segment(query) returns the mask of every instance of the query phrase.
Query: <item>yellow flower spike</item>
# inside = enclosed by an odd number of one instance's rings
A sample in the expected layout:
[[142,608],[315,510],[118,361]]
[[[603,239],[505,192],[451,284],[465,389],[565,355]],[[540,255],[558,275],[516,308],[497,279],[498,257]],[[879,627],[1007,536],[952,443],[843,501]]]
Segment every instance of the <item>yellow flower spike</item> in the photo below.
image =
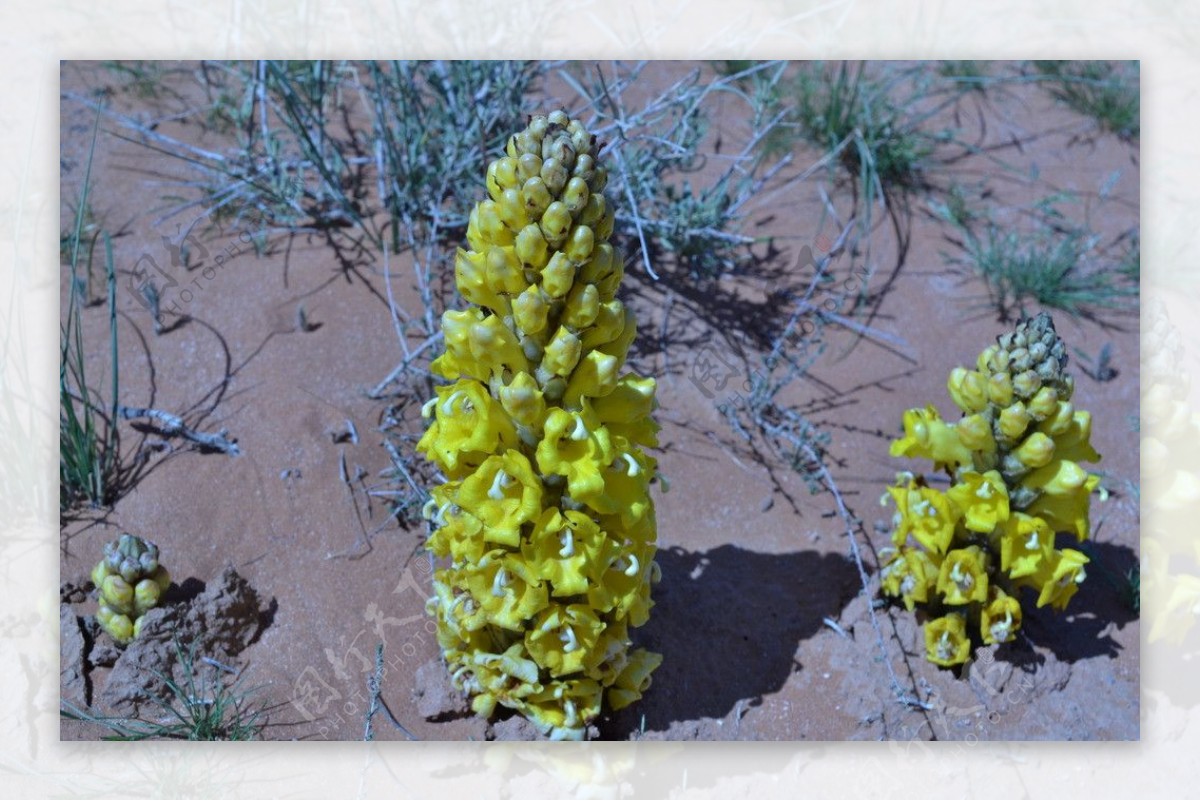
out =
[[903,419],[904,437],[892,442],[890,452],[893,457],[929,458],[939,465],[954,467],[973,464],[971,451],[960,441],[954,428],[942,421],[935,407],[931,405],[923,409],[911,409],[905,412]]
[[550,374],[564,377],[568,376],[578,363],[582,352],[582,344],[578,336],[571,332],[565,327],[560,327],[545,348],[542,364],[542,368]]
[[942,562],[937,583],[937,589],[946,604],[959,605],[975,602],[983,602],[987,599],[988,587],[988,573],[985,554],[979,546],[972,545],[965,548],[949,551]]
[[143,615],[158,605],[161,595],[170,587],[170,575],[158,561],[159,549],[154,543],[123,532],[115,542],[105,543],[105,557],[96,565],[91,574],[99,595],[99,602],[96,618],[98,624],[120,645],[125,645],[140,634]]
[[1011,517],[1001,540],[1001,569],[1014,579],[1036,575],[1051,559],[1053,551],[1054,533],[1042,518],[1018,512]]
[[543,394],[533,377],[526,372],[520,372],[508,384],[499,390],[500,401],[504,409],[512,419],[527,427],[539,428],[546,413],[546,403]]
[[503,706],[523,715],[551,739],[583,738],[606,696],[621,705],[639,697],[660,657],[631,652],[630,628],[646,623],[651,608],[650,587],[662,575],[654,562],[658,532],[649,487],[658,463],[641,449],[657,445],[653,380],[621,373],[636,332],[635,314],[615,297],[624,273],[624,258],[609,242],[616,210],[602,195],[607,179],[595,138],[563,112],[531,117],[527,128],[508,139],[507,154],[487,167],[487,197],[468,216],[467,243],[456,262],[456,279],[471,308],[442,315],[445,351],[433,361],[431,372],[452,382],[422,409],[430,424],[419,446],[450,480],[434,490],[423,513],[433,527],[426,548],[450,564],[433,572],[433,596],[425,607],[437,622],[436,635],[454,685],[470,695],[473,710],[484,716]]
[[966,662],[970,652],[970,643],[966,633],[966,617],[960,614],[950,614],[931,621],[925,625],[925,637],[927,660],[945,667],[951,667]]
[[516,430],[504,409],[492,399],[484,385],[472,379],[463,379],[451,385],[437,388],[434,403],[435,421],[417,444],[417,450],[437,464],[452,478],[460,478],[474,469],[502,444],[506,447],[516,446]]
[[1081,552],[1071,549],[1064,549],[1055,563],[1052,572],[1046,571],[1049,575],[1045,576],[1036,606],[1040,608],[1048,604],[1059,610],[1065,609],[1068,602],[1086,577],[1084,567],[1090,560]]
[[558,677],[581,671],[587,658],[593,653],[594,647],[605,625],[588,604],[572,604],[565,606],[552,603],[536,619],[525,637],[526,648],[538,664],[547,668],[551,676]]
[[952,370],[948,383],[948,389],[954,403],[966,414],[971,414],[983,411],[988,406],[987,380],[980,372],[970,371],[960,367]]
[[1021,626],[1022,613],[1019,601],[996,587],[991,587],[989,601],[980,612],[980,630],[984,644],[997,644],[1011,641]]
[[999,472],[993,470],[983,473],[967,470],[960,473],[957,484],[946,493],[961,512],[965,525],[969,530],[981,533],[989,533],[1008,520],[1010,511],[1007,486]]
[[537,519],[541,511],[542,485],[526,457],[517,450],[508,450],[502,455],[489,456],[475,472],[463,480],[455,499],[458,505],[480,520],[484,525],[484,540],[516,548],[520,543],[520,527]]
[[526,335],[537,334],[546,328],[549,311],[549,304],[541,289],[535,285],[531,285],[515,299],[512,304],[514,320],[522,333]]
[[1100,484],[1100,476],[1090,474],[1082,486],[1069,493],[1058,495],[1044,494],[1037,498],[1026,510],[1029,514],[1038,516],[1044,519],[1054,531],[1073,533],[1081,543],[1086,539],[1090,531],[1089,509],[1090,495]]
[[[902,473],[886,495],[897,502],[890,547],[882,549],[881,592],[903,599],[910,611],[919,604],[963,606],[964,615],[936,620],[926,627],[928,659],[942,665],[962,664],[972,648],[966,632],[989,644],[1010,641],[1021,624],[1022,608],[1010,587],[1033,587],[1039,604],[1064,608],[1084,577],[1086,558],[1077,551],[1059,551],[1054,548],[1055,534],[1069,532],[1082,541],[1090,534],[1089,498],[1100,482],[1078,463],[1100,459],[1090,442],[1091,416],[1071,406],[1075,380],[1066,372],[1067,350],[1048,313],[1018,323],[979,354],[974,369],[955,368],[947,381],[948,393],[965,415],[956,424],[941,423],[933,406],[905,412],[905,437],[892,443],[891,454],[928,458],[949,475],[953,525],[938,524],[921,531],[920,524],[932,515],[940,520],[934,494],[922,477]],[[937,570],[935,597],[920,582],[933,565]],[[969,450],[971,459],[952,456],[955,444]],[[950,445],[937,446],[938,435]]]
[[625,668],[609,690],[607,696],[612,710],[618,710],[640,699],[651,685],[651,673],[662,663],[662,655],[639,649],[631,654]]

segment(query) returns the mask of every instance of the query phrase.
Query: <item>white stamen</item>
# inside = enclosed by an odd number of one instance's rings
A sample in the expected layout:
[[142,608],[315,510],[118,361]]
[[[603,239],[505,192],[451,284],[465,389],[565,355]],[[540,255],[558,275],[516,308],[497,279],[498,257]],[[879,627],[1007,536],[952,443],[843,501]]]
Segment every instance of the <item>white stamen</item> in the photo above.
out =
[[938,654],[939,658],[946,660],[950,659],[954,654],[949,639],[949,632],[943,632],[938,644]]
[[1081,584],[1086,578],[1086,573],[1082,565],[1078,570],[1075,580],[1075,584]]
[[576,650],[579,646],[576,636],[572,627],[566,624],[559,636],[561,641],[564,642],[564,652],[568,653]]
[[455,390],[444,402],[441,407],[442,412],[448,415],[453,413],[453,407],[456,400],[460,397],[466,394],[463,390]]
[[628,465],[626,472],[627,477],[634,477],[640,474],[640,467],[630,453],[623,453],[622,456],[626,461]]
[[920,500],[912,505],[912,510],[919,514],[925,514],[927,509],[931,506],[929,500]]
[[496,597],[504,597],[504,588],[507,584],[507,575],[504,567],[500,567],[494,579],[492,589],[492,595]]
[[623,571],[626,576],[631,577],[635,576],[639,571],[639,563],[637,557],[631,553],[628,557],[630,561],[630,565]]
[[915,588],[916,584],[915,578],[910,574],[905,577],[901,583],[900,587],[902,595],[910,595]]
[[937,513],[936,509],[931,505],[926,508],[925,512],[926,516],[931,517],[937,517]]
[[892,497],[890,493],[885,491],[880,497],[879,502],[880,507],[886,507],[891,498]]
[[432,497],[422,506],[422,515],[423,519],[430,520],[434,520],[434,511],[437,507],[436,501]]
[[426,402],[422,407],[421,414],[423,418],[428,418],[432,416],[434,408],[438,402],[436,396]]
[[504,497],[503,488],[511,484],[511,478],[501,469],[497,471],[488,493],[488,497],[494,500],[502,500]]
[[992,497],[994,491],[993,488],[989,482],[985,481],[980,487],[976,489],[975,494],[978,497],[982,499],[987,499]]
[[569,436],[570,439],[574,441],[582,441],[588,439],[589,433],[583,422],[581,417],[576,417],[576,423],[574,429]]
[[1030,538],[1025,544],[1025,549],[1031,551],[1036,549],[1039,547],[1040,543],[1036,532],[1032,532]]
[[574,554],[573,539],[573,533],[569,530],[564,530],[559,537],[563,547],[558,552],[560,557],[566,559]]
[[564,724],[568,726],[574,726],[578,721],[576,715],[576,707],[573,701],[567,698],[564,703],[564,707],[565,717]]
[[657,562],[651,562],[650,577],[652,583],[657,583],[661,581],[662,575],[661,568]]

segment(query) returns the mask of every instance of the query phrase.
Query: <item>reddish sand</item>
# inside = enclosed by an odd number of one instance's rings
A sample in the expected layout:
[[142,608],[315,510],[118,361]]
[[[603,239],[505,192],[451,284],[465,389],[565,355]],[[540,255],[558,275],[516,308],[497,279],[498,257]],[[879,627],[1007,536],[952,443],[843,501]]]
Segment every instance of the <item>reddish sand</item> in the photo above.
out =
[[[114,237],[119,279],[121,403],[173,411],[201,432],[229,431],[242,454],[203,453],[176,437],[165,452],[149,450],[158,437],[122,422],[123,458],[146,454],[136,481],[110,510],[65,522],[61,581],[83,584],[104,543],[124,529],[156,541],[185,599],[232,565],[263,598],[262,632],[233,659],[272,708],[267,738],[361,739],[377,644],[386,646],[382,699],[405,727],[422,740],[509,736],[469,717],[425,721],[417,703],[437,691],[421,668],[439,655],[424,608],[431,576],[421,527],[397,528],[380,498],[365,495],[390,463],[378,430],[385,405],[365,395],[400,359],[379,259],[344,265],[322,237],[276,235],[262,258],[231,234],[210,233],[193,250],[193,269],[172,262],[177,220],[154,225],[165,189],[154,182],[185,175],[184,165],[112,136],[106,123],[96,148],[92,206]],[[839,232],[824,214],[817,175],[753,212],[747,231],[781,236],[778,250],[741,275],[698,291],[681,280],[653,284],[635,263],[622,291],[640,314],[632,367],[660,378],[661,468],[672,489],[657,499],[662,575],[651,620],[634,638],[665,657],[643,702],[597,723],[603,737],[655,739],[1137,739],[1140,623],[1096,570],[1064,614],[1030,613],[1018,644],[982,650],[963,678],[925,662],[915,617],[894,606],[878,610],[887,658],[905,689],[917,688],[928,711],[896,702],[843,525],[830,492],[813,493],[780,455],[742,441],[717,411],[760,364],[757,351],[738,356],[739,340],[759,351],[791,312],[781,293],[806,289],[813,267],[801,263],[802,246],[828,247]],[[877,332],[863,338],[830,324],[820,358],[783,396],[830,435],[828,469],[863,528],[856,536],[877,594],[874,548],[886,541],[878,498],[899,469],[928,469],[888,457],[904,409],[932,402],[949,414],[944,379],[1004,330],[979,279],[947,263],[952,231],[927,212],[927,195],[918,191],[892,204],[906,247],[877,208],[870,254],[842,255],[830,266],[838,286],[867,298],[853,318]],[[988,123],[983,139],[1023,172],[1004,174],[984,155],[967,159],[927,176],[938,188],[991,176],[992,204],[1012,207],[1061,190],[1079,193],[1074,210],[1107,239],[1138,224],[1138,148],[1108,136],[1078,137],[1089,125],[1032,88],[979,105]],[[1093,506],[1095,551],[1115,574],[1138,565],[1137,433],[1139,374],[1137,316],[1105,314],[1102,325],[1054,315],[1067,345],[1094,354],[1110,342],[1118,377],[1101,383],[1077,372],[1076,405],[1091,410],[1108,499]],[[145,255],[179,283],[166,294],[184,313],[156,337],[149,315],[127,289],[129,272]],[[93,112],[64,99],[61,119],[64,219],[83,179]],[[84,310],[88,372],[97,378],[107,371],[107,312],[100,304]],[[95,64],[64,67],[64,92],[120,83]],[[390,265],[398,304],[416,309],[405,259]],[[745,131],[731,106],[719,121],[726,153]],[[839,181],[829,192],[844,219],[852,210],[849,184]],[[97,738],[98,728],[67,722],[61,732],[66,739]],[[146,113],[150,102],[118,90],[116,107]],[[199,126],[169,122],[161,130],[200,142]],[[663,85],[683,67],[664,62],[647,75]],[[93,699],[99,698],[110,670],[88,669]],[[374,721],[378,739],[404,739],[380,714]],[[334,440],[349,419],[358,431],[358,443]],[[726,384],[703,371],[704,364],[728,364]],[[296,308],[301,302],[314,330],[298,330]],[[807,167],[820,154],[799,152],[796,164]],[[95,611],[88,599],[72,606],[79,616]],[[1113,173],[1120,173],[1104,199],[1098,193]],[[974,105],[961,123],[977,130]],[[836,297],[822,288],[813,302]]]

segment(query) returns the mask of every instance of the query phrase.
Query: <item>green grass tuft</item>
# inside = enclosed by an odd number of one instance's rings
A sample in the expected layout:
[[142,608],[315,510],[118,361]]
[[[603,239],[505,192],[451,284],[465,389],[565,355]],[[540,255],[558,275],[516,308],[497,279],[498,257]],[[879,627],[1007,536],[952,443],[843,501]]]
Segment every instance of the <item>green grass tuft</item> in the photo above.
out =
[[1104,129],[1127,141],[1140,137],[1140,65],[1138,61],[1120,62],[1090,61],[1034,61],[1032,66],[1052,96],[1075,111],[1093,119]]
[[97,724],[113,732],[104,739],[121,741],[156,739],[203,741],[240,741],[260,739],[267,723],[265,706],[258,702],[252,702],[248,699],[258,688],[242,689],[240,678],[229,684],[222,680],[217,667],[212,667],[206,679],[198,678],[194,642],[185,653],[177,641],[173,644],[184,676],[182,683],[156,672],[169,690],[168,697],[152,696],[150,701],[162,711],[157,720],[100,715],[89,709],[80,709],[66,700],[60,713],[64,718]]

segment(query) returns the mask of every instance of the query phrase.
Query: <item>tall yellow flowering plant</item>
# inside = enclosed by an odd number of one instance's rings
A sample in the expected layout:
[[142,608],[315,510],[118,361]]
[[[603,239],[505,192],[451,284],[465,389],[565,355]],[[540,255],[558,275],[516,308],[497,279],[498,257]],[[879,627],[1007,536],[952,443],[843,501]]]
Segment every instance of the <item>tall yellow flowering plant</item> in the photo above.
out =
[[891,547],[883,549],[882,586],[884,593],[901,599],[909,610],[922,603],[932,617],[924,628],[928,660],[946,667],[967,661],[974,633],[985,644],[1010,642],[1022,623],[1021,587],[1033,588],[1037,605],[1064,609],[1084,578],[1088,558],[1076,549],[1055,547],[1055,533],[1068,532],[1083,542],[1089,534],[1089,496],[1100,480],[1079,465],[1101,458],[1090,445],[1091,415],[1070,403],[1075,383],[1065,369],[1068,356],[1049,315],[1044,313],[1022,322],[979,355],[975,371],[959,367],[951,372],[947,389],[964,416],[954,423],[943,421],[933,405],[904,412],[904,436],[891,444],[891,455],[929,459],[951,477],[952,485],[944,492],[929,486],[922,477],[903,472],[880,502],[895,502]]
[[580,122],[558,111],[532,118],[527,128],[509,139],[507,154],[488,165],[486,183],[489,196],[471,211],[467,233],[469,249],[457,251],[456,286],[470,307],[442,315],[445,350],[432,364],[432,372],[448,381],[423,408],[432,423],[417,446],[449,479],[434,490],[425,511],[434,528],[426,547],[447,564],[435,571],[428,610],[437,620],[438,640],[455,686],[469,694],[477,714],[490,716],[498,704],[518,711],[553,739],[581,739],[603,703],[616,710],[640,699],[662,657],[644,650],[631,650],[630,629],[645,624],[651,607],[650,584],[657,577],[655,508],[648,491],[657,463],[643,448],[657,447],[655,380],[622,370],[636,331],[634,315],[615,295],[623,275],[623,256],[609,243],[615,212],[602,193],[608,174],[597,161],[597,143]]

